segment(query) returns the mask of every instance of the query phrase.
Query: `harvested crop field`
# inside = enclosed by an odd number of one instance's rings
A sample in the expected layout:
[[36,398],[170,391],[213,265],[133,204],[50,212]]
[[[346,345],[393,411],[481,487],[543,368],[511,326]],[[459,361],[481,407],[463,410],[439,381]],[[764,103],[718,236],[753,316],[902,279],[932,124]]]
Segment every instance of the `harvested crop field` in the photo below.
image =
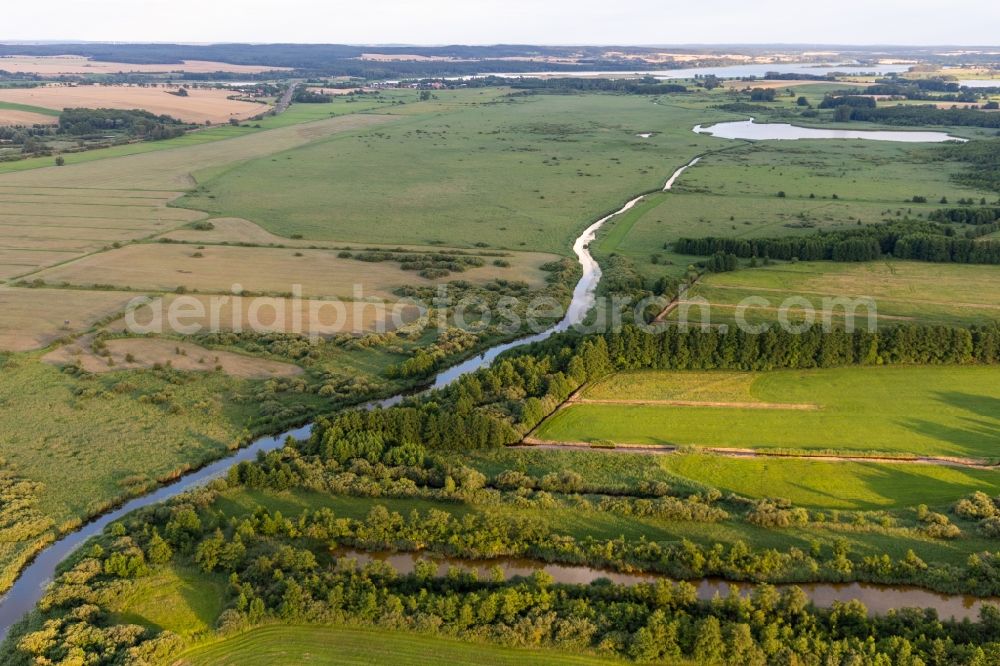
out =
[[54,85],[41,87],[0,89],[0,101],[30,105],[58,110],[77,107],[98,108],[143,109],[159,115],[164,114],[189,122],[198,123],[225,123],[231,118],[244,119],[267,111],[269,106],[259,103],[227,99],[233,92],[224,90],[190,88],[186,97],[171,93],[178,91],[176,87],[144,87],[124,85],[93,85],[81,86]]
[[45,355],[42,361],[56,365],[78,364],[85,370],[92,373],[102,373],[120,370],[152,368],[158,366],[166,366],[185,371],[220,371],[232,376],[245,379],[262,379],[297,376],[304,371],[297,365],[230,352],[213,350],[191,343],[158,338],[113,339],[106,342],[107,356],[97,355],[91,347],[92,339],[88,336],[73,344],[61,347]]
[[126,305],[135,295],[115,292],[68,290],[0,288],[0,311],[3,315],[0,319],[0,351],[26,351],[44,347],[62,336],[85,330],[97,321],[124,309]]
[[43,114],[15,109],[10,109],[0,108],[0,126],[18,126],[51,125],[56,124],[57,120],[55,117]]
[[421,316],[421,310],[415,306],[402,303],[394,304],[394,309],[382,310],[375,304],[362,302],[344,303],[337,301],[304,301],[297,304],[291,299],[274,297],[236,298],[224,296],[176,295],[172,294],[155,299],[148,304],[136,308],[127,321],[124,318],[109,325],[109,329],[115,332],[153,333],[161,324],[169,323],[170,313],[182,327],[196,327],[198,331],[214,331],[251,330],[259,332],[300,332],[304,334],[329,335],[340,333],[360,334],[395,330],[399,325],[411,322]]
[[64,74],[91,74],[133,72],[155,73],[160,72],[178,72],[209,73],[219,71],[248,74],[287,69],[282,67],[240,65],[210,61],[186,60],[180,63],[160,64],[144,64],[97,61],[81,56],[72,55],[54,56],[32,56],[15,55],[11,56],[0,56],[0,69],[12,72],[32,73],[49,76]]
[[[236,284],[244,291],[273,295],[292,294],[293,285],[301,285],[303,295],[309,297],[334,297],[356,300],[369,297],[396,300],[392,290],[403,285],[426,286],[436,283],[411,271],[403,271],[396,262],[362,262],[338,257],[336,251],[324,250],[217,246],[201,246],[156,243],[134,245],[94,255],[39,273],[37,277],[49,283],[67,282],[81,287],[99,283],[132,290],[174,291],[179,288],[216,293],[232,293]],[[503,276],[521,278],[510,268],[483,266],[459,274],[461,279],[474,281]],[[360,293],[354,290],[360,284]]]
[[4,186],[0,178],[0,279],[8,279],[29,274],[46,267],[62,263],[111,245],[153,236],[202,217],[199,212],[166,207],[179,193],[153,191],[89,190],[54,188],[25,188]]

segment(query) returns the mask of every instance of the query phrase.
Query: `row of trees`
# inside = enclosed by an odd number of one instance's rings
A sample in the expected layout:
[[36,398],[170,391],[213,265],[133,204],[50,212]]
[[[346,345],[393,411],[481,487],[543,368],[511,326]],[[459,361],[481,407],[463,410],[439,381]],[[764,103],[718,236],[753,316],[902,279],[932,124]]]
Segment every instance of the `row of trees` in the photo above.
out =
[[[924,222],[907,220],[810,235],[751,239],[718,237],[680,238],[673,242],[673,250],[680,254],[700,256],[730,254],[740,258],[765,258],[787,260],[854,262],[872,261],[884,256],[920,261],[949,263],[1000,264],[1000,242],[976,239],[1000,229],[1000,223],[990,219],[997,209],[986,208],[980,215],[979,209],[953,209],[957,219],[946,219],[947,222],[961,222],[975,226],[957,238],[955,228]],[[942,211],[942,217],[952,213]]]
[[838,120],[868,121],[901,126],[921,126],[925,125],[946,126],[970,126],[988,128],[1000,128],[1000,114],[973,109],[961,108],[940,109],[933,105],[903,105],[879,107],[864,105],[854,106],[854,103],[835,104],[834,108],[848,110],[843,117],[837,116]]
[[389,443],[418,443],[431,449],[471,449],[495,447],[516,443],[581,385],[616,369],[720,369],[756,371],[783,368],[819,368],[849,365],[997,363],[1000,359],[1000,330],[996,326],[965,328],[907,325],[881,329],[877,332],[826,330],[817,325],[800,334],[773,327],[757,335],[734,328],[726,330],[664,326],[651,329],[628,325],[603,335],[584,338],[560,336],[513,355],[471,375],[465,376],[449,387],[399,407],[378,410],[346,412],[319,419],[312,435],[316,446],[329,446],[355,432],[368,432]]
[[928,216],[928,220],[958,224],[979,225],[988,225],[1000,222],[1000,207],[963,207],[959,208],[941,209],[932,211]]
[[876,108],[876,100],[872,97],[857,95],[834,95],[826,94],[819,105],[819,109],[833,109],[842,106],[849,106],[856,109],[865,108]]

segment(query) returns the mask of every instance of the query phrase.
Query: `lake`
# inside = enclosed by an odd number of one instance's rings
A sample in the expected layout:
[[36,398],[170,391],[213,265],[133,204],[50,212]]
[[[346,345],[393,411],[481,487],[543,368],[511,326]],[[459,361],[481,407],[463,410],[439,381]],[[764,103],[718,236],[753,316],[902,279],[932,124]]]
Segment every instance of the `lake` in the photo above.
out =
[[723,122],[706,127],[698,125],[693,128],[693,132],[729,139],[768,140],[829,139],[856,139],[921,143],[938,143],[946,141],[965,141],[965,139],[951,136],[944,132],[926,131],[856,130],[827,129],[796,126],[786,123],[756,123],[751,119],[744,121]]

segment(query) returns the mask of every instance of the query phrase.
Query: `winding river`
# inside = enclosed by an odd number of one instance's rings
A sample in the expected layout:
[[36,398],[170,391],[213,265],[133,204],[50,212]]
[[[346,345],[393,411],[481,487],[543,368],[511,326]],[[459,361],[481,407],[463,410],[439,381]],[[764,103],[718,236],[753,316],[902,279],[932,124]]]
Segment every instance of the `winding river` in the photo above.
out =
[[[444,575],[452,568],[475,573],[481,580],[489,580],[491,568],[499,567],[507,581],[516,577],[529,577],[540,570],[548,573],[557,584],[588,585],[600,580],[606,580],[619,585],[631,585],[671,579],[656,573],[624,573],[581,565],[555,564],[520,558],[501,558],[490,560],[474,560],[446,557],[428,553],[401,552],[397,553],[360,551],[343,547],[334,553],[337,557],[355,561],[359,566],[375,561],[385,562],[402,575],[412,573],[420,560],[438,563],[438,575]],[[942,619],[977,621],[982,604],[998,601],[962,595],[947,595],[912,586],[889,587],[862,583],[808,583],[795,585],[818,607],[830,607],[835,603],[858,599],[864,602],[870,614],[884,614],[890,610],[907,607],[921,608],[934,607]],[[745,596],[753,589],[753,583],[736,583],[716,578],[705,578],[693,582],[699,599],[708,601],[717,596],[726,597],[734,587]],[[792,585],[774,585],[779,591]]]
[[[278,435],[260,438],[229,456],[212,463],[146,495],[130,500],[117,509],[89,522],[78,530],[64,536],[39,553],[0,601],[0,642],[5,638],[10,628],[37,604],[54,575],[58,565],[93,536],[100,534],[106,526],[134,510],[167,500],[225,474],[236,463],[255,460],[258,453],[274,450],[283,446],[287,438],[304,439],[310,435],[313,426],[307,425]],[[501,354],[511,349],[542,340],[582,323],[595,303],[595,293],[602,274],[600,267],[589,251],[589,246],[602,226],[611,219],[633,208],[646,195],[640,195],[630,200],[618,210],[603,217],[587,227],[574,243],[573,249],[583,269],[583,275],[575,287],[571,302],[563,319],[556,325],[542,332],[493,347],[483,353],[439,373],[427,390],[444,387],[466,374],[488,366]],[[821,605],[846,586],[851,592],[848,598],[858,598],[874,609],[881,609],[880,599],[901,589],[857,586],[808,585],[802,587],[816,603]],[[952,613],[955,608],[968,608],[974,603],[961,596],[947,596],[921,591],[924,596],[918,598],[900,598],[898,605],[934,606],[944,615]],[[393,406],[413,394],[400,394],[390,398],[367,404],[366,408]],[[668,191],[684,170],[698,162],[696,158],[687,164],[677,169],[666,182],[663,189]],[[551,573],[561,571],[557,565],[543,565]],[[613,578],[616,574],[601,571],[599,577]]]

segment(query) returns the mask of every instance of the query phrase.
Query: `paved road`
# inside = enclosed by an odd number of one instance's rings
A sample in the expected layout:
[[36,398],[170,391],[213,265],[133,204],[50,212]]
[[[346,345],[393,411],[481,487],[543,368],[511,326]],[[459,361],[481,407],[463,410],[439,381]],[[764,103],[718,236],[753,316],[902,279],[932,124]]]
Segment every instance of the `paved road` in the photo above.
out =
[[296,89],[302,82],[302,80],[291,80],[286,91],[278,101],[274,109],[276,115],[285,111],[290,105]]

